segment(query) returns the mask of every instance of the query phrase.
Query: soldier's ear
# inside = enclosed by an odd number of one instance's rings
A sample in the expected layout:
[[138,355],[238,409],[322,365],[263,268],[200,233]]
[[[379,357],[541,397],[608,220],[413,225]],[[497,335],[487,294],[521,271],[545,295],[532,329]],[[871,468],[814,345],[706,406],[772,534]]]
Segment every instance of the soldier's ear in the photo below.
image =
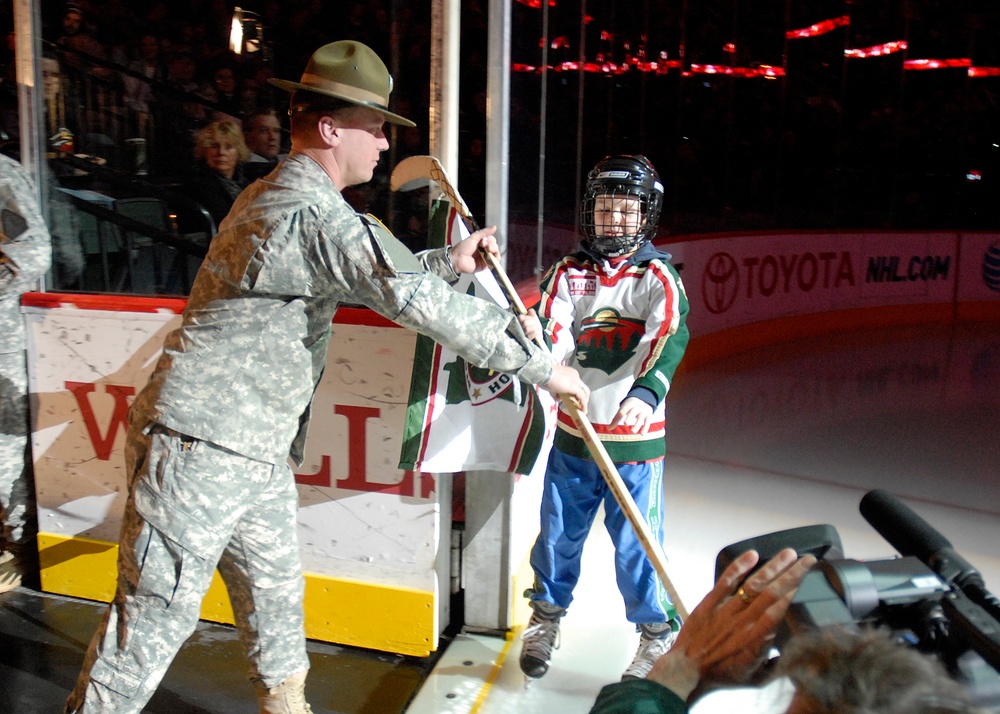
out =
[[323,142],[330,146],[335,146],[340,143],[341,135],[339,129],[334,120],[330,115],[323,114],[319,119],[317,125],[318,132]]

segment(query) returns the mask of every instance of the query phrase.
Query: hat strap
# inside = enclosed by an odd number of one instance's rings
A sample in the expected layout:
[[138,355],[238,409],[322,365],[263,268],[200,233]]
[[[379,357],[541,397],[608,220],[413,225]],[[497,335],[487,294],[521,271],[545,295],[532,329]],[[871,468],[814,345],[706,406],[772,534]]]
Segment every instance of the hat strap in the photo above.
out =
[[385,98],[376,93],[367,91],[353,86],[328,80],[318,75],[312,74],[303,74],[299,84],[310,85],[306,88],[312,88],[337,94],[347,99],[384,106]]

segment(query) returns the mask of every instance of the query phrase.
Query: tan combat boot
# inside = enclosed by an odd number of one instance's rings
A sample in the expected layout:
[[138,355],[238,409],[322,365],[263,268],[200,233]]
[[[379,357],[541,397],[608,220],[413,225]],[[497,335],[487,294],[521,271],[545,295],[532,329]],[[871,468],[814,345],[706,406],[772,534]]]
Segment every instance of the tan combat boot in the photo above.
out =
[[312,710],[305,698],[304,690],[307,671],[303,671],[289,677],[281,684],[276,687],[268,689],[258,679],[252,682],[259,702],[260,714],[312,714]]

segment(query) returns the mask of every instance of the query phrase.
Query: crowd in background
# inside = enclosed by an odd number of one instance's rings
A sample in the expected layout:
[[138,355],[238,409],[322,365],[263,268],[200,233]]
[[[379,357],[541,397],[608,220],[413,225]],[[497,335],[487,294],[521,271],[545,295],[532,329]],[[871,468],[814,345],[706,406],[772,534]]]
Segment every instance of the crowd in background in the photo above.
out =
[[[140,182],[171,190],[199,202],[217,228],[239,190],[266,173],[290,150],[286,95],[267,82],[273,76],[295,76],[307,62],[311,50],[333,39],[359,39],[391,59],[395,82],[394,105],[402,114],[428,116],[430,5],[395,8],[390,29],[387,2],[264,1],[244,7],[249,44],[238,54],[229,47],[235,4],[223,1],[43,0],[41,10],[45,119],[43,128],[51,160],[48,167],[62,187],[119,193],[121,186],[106,186],[107,170],[135,178],[131,189],[141,193]],[[382,164],[374,183],[344,192],[357,209],[390,215],[386,202],[416,206],[419,196],[389,196],[388,175],[392,165],[407,154],[427,154],[427,119],[414,128],[396,129],[393,156]],[[0,7],[0,26],[8,39],[0,55],[0,151],[16,158],[19,152],[18,92],[14,74],[15,33],[11,5]],[[423,247],[425,228],[421,211],[408,210],[393,228],[412,247]],[[52,205],[49,219],[55,234],[78,234],[78,214]],[[57,259],[57,282],[67,288],[79,287],[80,269],[63,272]],[[213,156],[232,154],[236,164],[221,171],[211,167]],[[95,170],[68,159],[93,158]],[[72,273],[68,280],[59,280],[59,273]],[[202,228],[180,226],[181,233]]]
[[[544,195],[544,221],[573,230],[582,172],[604,155],[641,151],[659,166],[668,192],[662,233],[684,234],[719,230],[841,228],[995,228],[1000,147],[1000,76],[969,78],[966,68],[903,72],[904,59],[964,57],[977,66],[1000,67],[997,10],[966,0],[948,4],[935,0],[858,4],[835,0],[761,3],[740,13],[732,2],[648,4],[595,0],[587,3],[585,21],[577,3],[550,6],[546,25],[537,3],[512,2],[509,221],[527,225],[535,222]],[[297,73],[312,48],[334,39],[360,39],[384,56],[395,79],[393,102],[400,114],[417,118],[417,128],[400,129],[372,184],[350,191],[355,206],[383,215],[406,244],[421,248],[423,225],[419,219],[395,220],[396,208],[416,199],[388,191],[388,172],[404,156],[429,152],[431,3],[271,0],[245,3],[263,27],[263,46],[255,53],[236,55],[228,49],[234,3],[225,1],[43,0],[43,51],[64,79],[57,116],[50,110],[50,137],[68,127],[76,150],[105,157],[113,168],[136,170],[133,138],[143,138],[149,178],[168,181],[191,175],[196,133],[213,122],[229,120],[242,126],[251,112],[274,109],[282,129],[281,153],[288,151],[286,110],[267,78]],[[484,220],[487,52],[489,41],[486,2],[471,0],[461,6],[459,189],[481,224]],[[18,128],[10,40],[4,59],[8,75],[0,85],[0,131],[12,139]],[[683,65],[753,68],[765,63],[785,69],[784,77],[769,79],[681,71],[677,64],[683,47]],[[845,59],[844,47],[868,47],[908,37],[909,51],[865,59]],[[788,40],[785,31],[849,14],[851,23],[812,37]],[[584,73],[570,68],[581,52],[590,64]],[[659,71],[639,71],[641,61],[663,63]],[[109,110],[94,116],[94,93]],[[85,91],[72,76],[85,66]],[[543,37],[550,71],[542,77]],[[13,28],[9,6],[0,26]]]
[[[581,4],[563,2],[549,9],[546,27],[536,9],[514,2],[512,64],[518,69],[542,64],[540,35],[549,37],[546,65],[556,68],[547,78],[548,105],[544,152],[539,148],[541,79],[537,72],[515,70],[510,77],[518,109],[512,112],[512,145],[524,148],[510,157],[513,170],[534,178],[538,153],[546,155],[546,205],[574,206],[571,193],[579,188],[564,177],[606,155],[641,149],[661,170],[667,189],[667,223],[675,233],[784,228],[995,228],[1000,146],[1000,76],[970,77],[966,66],[924,71],[902,69],[906,59],[956,59],[984,68],[1000,68],[999,6],[967,0],[884,0],[873,4],[836,0],[680,3],[634,4],[596,1],[586,3],[587,20],[581,20]],[[538,204],[533,184],[512,184],[513,199],[528,216]],[[872,48],[905,40],[908,48],[887,54],[848,58],[844,50]],[[576,66],[582,43],[589,63],[581,104]],[[807,29],[830,19],[843,24],[817,30],[814,35],[788,39],[786,31]],[[773,79],[727,73],[758,69],[765,64],[784,72]],[[658,62],[658,70],[641,71],[641,62]]]
[[[42,3],[43,53],[45,57],[47,122],[52,149],[59,129],[67,129],[74,152],[103,157],[111,167],[164,180],[182,180],[198,167],[195,155],[197,133],[214,122],[231,121],[242,129],[246,119],[259,112],[274,112],[281,126],[280,154],[287,153],[287,97],[268,83],[270,77],[297,73],[308,59],[309,50],[333,39],[356,39],[397,60],[395,102],[400,112],[427,116],[429,5],[421,17],[412,9],[397,9],[395,26],[390,30],[385,2],[261,2],[254,15],[263,31],[258,44],[239,54],[229,49],[234,6],[228,2],[97,0],[47,0]],[[5,68],[0,119],[9,141],[17,137],[16,87],[13,76],[13,17],[9,5],[0,19],[9,39],[2,60]],[[399,145],[426,154],[426,121]],[[138,167],[129,139],[143,139],[146,164]],[[390,36],[405,50],[395,54],[389,51]]]

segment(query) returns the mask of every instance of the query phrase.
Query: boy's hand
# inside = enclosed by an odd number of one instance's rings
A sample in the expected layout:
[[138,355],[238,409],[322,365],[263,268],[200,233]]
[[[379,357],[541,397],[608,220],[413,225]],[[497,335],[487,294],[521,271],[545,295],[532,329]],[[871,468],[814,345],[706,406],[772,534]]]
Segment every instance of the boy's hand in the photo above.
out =
[[527,338],[533,341],[539,341],[543,335],[541,324],[534,309],[529,309],[527,314],[517,316],[519,323]]
[[457,274],[472,273],[485,268],[489,265],[485,257],[481,255],[480,250],[490,253],[496,258],[500,258],[499,248],[494,235],[497,229],[495,225],[477,231],[456,245],[449,249],[449,255],[452,266]]
[[623,401],[610,425],[613,429],[620,425],[624,425],[630,428],[633,433],[644,435],[648,433],[652,420],[653,408],[642,400],[635,397],[629,397]]

